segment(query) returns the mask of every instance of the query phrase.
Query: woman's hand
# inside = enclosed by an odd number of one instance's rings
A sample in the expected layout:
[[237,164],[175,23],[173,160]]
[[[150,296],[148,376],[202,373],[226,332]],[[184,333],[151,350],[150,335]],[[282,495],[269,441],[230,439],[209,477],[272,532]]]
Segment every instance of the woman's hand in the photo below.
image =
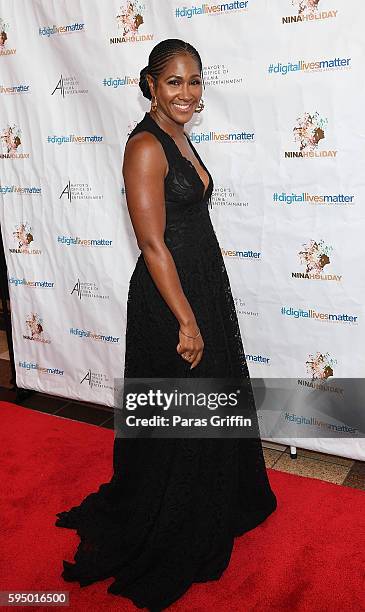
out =
[[180,325],[179,336],[179,342],[176,350],[181,357],[191,364],[190,369],[195,368],[201,360],[204,347],[204,343],[201,334],[197,335],[199,331],[197,325],[184,328]]

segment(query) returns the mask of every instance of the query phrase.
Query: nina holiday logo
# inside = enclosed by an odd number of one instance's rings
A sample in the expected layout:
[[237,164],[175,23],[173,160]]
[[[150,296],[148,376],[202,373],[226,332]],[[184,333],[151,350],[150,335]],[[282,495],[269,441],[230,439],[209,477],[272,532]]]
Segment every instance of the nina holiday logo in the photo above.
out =
[[0,17],[0,56],[14,55],[16,52],[16,48],[11,48],[9,43],[11,40],[9,23],[4,20],[4,19]]
[[333,393],[344,398],[344,389],[343,385],[339,384],[339,377],[336,378],[335,370],[338,363],[337,359],[331,356],[330,352],[325,352],[318,351],[315,353],[309,354],[305,364],[307,373],[310,378],[301,378],[297,379],[297,384],[301,386],[317,390],[323,392]]
[[110,44],[123,43],[134,43],[144,41],[153,41],[154,33],[141,33],[140,28],[144,29],[144,27],[148,21],[146,17],[146,5],[139,1],[128,1],[122,3],[116,18],[118,32],[117,36],[110,38]]
[[308,244],[303,244],[302,249],[298,251],[298,257],[301,264],[305,266],[305,272],[292,272],[290,277],[298,279],[330,280],[340,282],[342,279],[342,275],[331,273],[324,274],[325,267],[331,264],[331,262],[333,247],[325,243],[323,239],[317,240],[311,239]]
[[282,24],[305,23],[314,23],[329,19],[330,20],[336,18],[338,13],[338,10],[331,7],[331,10],[321,10],[323,4],[323,0],[290,0],[290,7],[295,10],[297,14],[282,17]]
[[292,4],[297,10],[299,16],[312,15],[317,15],[319,12],[319,0],[292,0]]
[[29,248],[31,244],[34,240],[34,233],[29,223],[25,221],[16,226],[15,231],[12,232],[13,240],[16,242],[17,246],[16,248],[10,248],[9,252],[13,254],[38,255],[41,254],[41,250]]
[[19,152],[19,148],[22,147],[22,131],[20,127],[16,124],[9,124],[0,131],[0,141],[1,145],[2,153],[0,153],[0,158],[5,159],[18,159],[29,158],[31,154],[27,153]]
[[320,117],[319,113],[316,112],[312,114],[306,113],[302,116],[297,118],[297,122],[293,129],[294,139],[298,144],[300,151],[306,150],[313,151],[318,149],[319,142],[325,138],[325,129],[328,123],[327,119]]
[[337,155],[337,150],[332,150],[324,149],[323,142],[325,140],[327,133],[328,119],[322,116],[316,111],[312,113],[306,112],[297,118],[292,131],[293,137],[293,141],[298,145],[298,150],[294,151],[284,151],[284,158],[300,158],[304,159],[313,158],[335,158]]
[[305,264],[306,268],[305,273],[308,274],[312,272],[316,272],[321,273],[324,267],[330,263],[329,255],[333,249],[333,247],[325,244],[323,240],[318,241],[311,240],[308,245],[303,244],[304,248],[302,251],[299,251],[299,255],[301,262]]
[[[305,362],[306,371],[309,378],[297,378],[297,386],[314,389],[320,392],[333,393],[342,397],[344,396],[344,387],[338,384],[338,376],[336,380],[335,369],[338,363],[338,362],[329,352],[316,351],[318,352],[309,355]],[[317,425],[320,424],[316,417],[307,417],[307,424]],[[291,417],[289,420],[293,420]]]
[[325,380],[329,378],[334,376],[334,365],[337,364],[337,360],[331,358],[329,352],[325,353],[317,352],[318,353],[309,356],[306,362],[306,368],[308,373],[312,379],[321,380]]
[[122,30],[122,36],[124,37],[129,34],[133,34],[137,32],[139,28],[144,22],[143,13],[144,15],[145,6],[143,3],[136,1],[132,2],[128,1],[121,5],[119,13],[116,18],[118,24],[118,28]]
[[51,341],[49,334],[45,332],[44,326],[44,322],[38,313],[32,312],[26,319],[26,328],[27,330],[25,334],[23,334],[23,338],[29,340],[37,342],[49,344]]

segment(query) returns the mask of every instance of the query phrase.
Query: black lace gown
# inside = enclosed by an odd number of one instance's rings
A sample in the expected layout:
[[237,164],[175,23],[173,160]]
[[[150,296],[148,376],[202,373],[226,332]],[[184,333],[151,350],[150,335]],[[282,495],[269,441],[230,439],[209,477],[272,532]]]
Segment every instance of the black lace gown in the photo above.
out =
[[[188,589],[192,583],[218,579],[229,563],[234,537],[255,528],[275,510],[277,502],[267,477],[260,438],[226,439],[139,438],[123,439],[115,437],[113,461],[114,472],[111,481],[100,485],[98,491],[90,494],[77,506],[57,514],[56,526],[76,529],[81,540],[72,563],[64,561],[63,579],[77,582],[82,586],[113,576],[108,592],[130,598],[137,607],[155,611],[165,609]],[[143,131],[152,132],[161,143],[169,163],[169,172],[165,179],[166,221],[165,241],[174,259],[183,289],[196,317],[205,344],[203,358],[198,366],[190,372],[190,365],[177,354],[178,323],[158,291],[140,254],[130,282],[127,310],[125,377],[137,378],[198,376],[209,378],[244,377],[248,383],[247,402],[254,401],[233,299],[223,259],[210,218],[208,205],[213,189],[212,178],[193,145],[188,141],[199,162],[209,175],[209,185],[206,189],[193,164],[183,156],[172,138],[147,113],[130,135]]]

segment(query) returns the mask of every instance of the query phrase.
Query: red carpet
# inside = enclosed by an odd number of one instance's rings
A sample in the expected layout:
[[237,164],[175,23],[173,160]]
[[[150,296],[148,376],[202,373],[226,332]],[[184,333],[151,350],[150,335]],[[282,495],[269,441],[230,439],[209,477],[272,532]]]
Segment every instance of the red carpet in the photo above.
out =
[[[185,596],[169,608],[175,612],[297,612],[352,612],[364,610],[365,502],[364,492],[321,481],[269,470],[270,481],[278,499],[278,507],[275,513],[256,529],[236,539],[230,565],[219,581],[194,585]],[[1,431],[0,436],[2,507],[0,522],[2,551],[0,557],[0,590],[65,590],[70,592],[70,610],[99,612],[113,610],[132,611],[137,609],[129,600],[105,593],[113,578],[80,589],[78,583],[66,583],[60,578],[63,558],[71,561],[79,540],[75,532],[54,527],[55,513],[76,504],[88,493],[94,491],[111,477],[113,431],[100,428],[0,402]],[[26,610],[56,609],[37,606]]]

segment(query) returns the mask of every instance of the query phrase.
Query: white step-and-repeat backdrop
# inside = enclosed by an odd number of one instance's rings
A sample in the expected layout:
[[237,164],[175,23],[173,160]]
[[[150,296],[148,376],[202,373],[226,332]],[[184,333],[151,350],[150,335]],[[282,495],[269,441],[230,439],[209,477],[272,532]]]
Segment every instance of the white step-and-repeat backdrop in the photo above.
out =
[[[210,170],[215,182],[211,213],[231,281],[252,378],[291,378],[302,389],[311,380],[311,392],[325,397],[342,396],[349,415],[353,407],[344,394],[340,379],[365,377],[364,289],[365,103],[364,79],[365,41],[363,30],[365,6],[362,0],[253,0],[198,4],[153,0],[143,2],[83,0],[54,1],[1,0],[0,5],[0,159],[1,227],[8,268],[18,386],[113,406],[113,380],[123,373],[125,314],[128,281],[138,253],[128,217],[120,165],[127,135],[150,106],[138,88],[139,73],[154,45],[164,38],[181,38],[195,45],[203,58],[205,85],[205,109],[186,128]],[[365,460],[365,442],[359,438],[348,439],[320,437],[323,428],[336,427],[329,419],[310,425],[298,410],[289,407],[286,419],[297,427],[291,443]],[[298,423],[305,438],[311,426],[312,438],[298,439]]]

